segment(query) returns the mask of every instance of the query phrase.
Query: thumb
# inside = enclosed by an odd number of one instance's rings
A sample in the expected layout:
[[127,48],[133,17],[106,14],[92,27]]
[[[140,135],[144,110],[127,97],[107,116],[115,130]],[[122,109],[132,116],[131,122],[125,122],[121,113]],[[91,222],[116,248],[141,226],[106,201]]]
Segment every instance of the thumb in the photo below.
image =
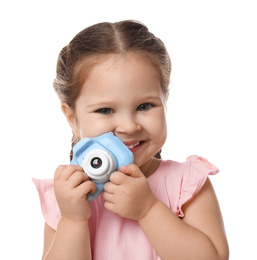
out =
[[119,169],[121,172],[125,174],[135,178],[139,178],[145,175],[143,175],[143,174],[137,165],[133,164],[130,164],[126,166],[121,166]]

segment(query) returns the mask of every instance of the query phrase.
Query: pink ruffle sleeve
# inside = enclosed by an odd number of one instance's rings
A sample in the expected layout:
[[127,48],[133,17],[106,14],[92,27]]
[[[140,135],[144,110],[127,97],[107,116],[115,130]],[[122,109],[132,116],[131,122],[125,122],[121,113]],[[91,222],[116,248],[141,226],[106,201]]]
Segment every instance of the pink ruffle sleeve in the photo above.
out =
[[207,160],[201,157],[196,155],[192,155],[187,158],[187,162],[190,162],[190,168],[189,170],[183,177],[181,185],[181,190],[180,197],[178,203],[177,215],[182,218],[184,217],[184,213],[182,210],[182,206],[187,202],[193,198],[200,190],[206,181],[209,174],[210,175],[214,175],[218,173],[219,169],[214,165]]
[[58,223],[61,217],[61,215],[57,201],[55,196],[54,191],[53,179],[47,179],[39,180],[34,178],[32,179],[37,189],[39,196],[43,215],[46,222],[49,226],[56,230],[57,228]]

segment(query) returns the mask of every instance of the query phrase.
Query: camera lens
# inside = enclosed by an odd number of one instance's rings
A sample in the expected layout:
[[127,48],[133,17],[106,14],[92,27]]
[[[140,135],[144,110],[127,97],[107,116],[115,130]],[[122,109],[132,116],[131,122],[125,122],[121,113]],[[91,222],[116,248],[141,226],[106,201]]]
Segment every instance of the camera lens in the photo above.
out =
[[89,177],[92,180],[100,182],[103,181],[107,181],[110,175],[114,170],[115,172],[116,166],[115,157],[107,151],[106,151],[102,149],[94,149],[85,154],[83,161],[83,168],[85,172]]
[[94,157],[91,161],[91,166],[95,169],[96,169],[100,168],[102,164],[102,160],[98,157]]

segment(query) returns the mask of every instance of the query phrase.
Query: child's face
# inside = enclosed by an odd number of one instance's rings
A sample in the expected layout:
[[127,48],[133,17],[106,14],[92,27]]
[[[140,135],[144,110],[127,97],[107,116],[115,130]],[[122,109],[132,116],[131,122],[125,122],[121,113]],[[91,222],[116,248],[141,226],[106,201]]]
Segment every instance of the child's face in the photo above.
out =
[[107,132],[112,132],[124,142],[134,154],[134,163],[140,167],[144,166],[162,147],[166,139],[167,131],[165,115],[166,111],[166,101],[167,97],[163,94],[157,72],[153,66],[147,60],[143,59],[138,56],[130,54],[125,56],[117,55],[111,55],[103,62],[93,68],[82,88],[75,105],[75,111],[71,111],[66,107],[64,111],[72,128],[76,136],[80,138],[89,137],[95,137]]

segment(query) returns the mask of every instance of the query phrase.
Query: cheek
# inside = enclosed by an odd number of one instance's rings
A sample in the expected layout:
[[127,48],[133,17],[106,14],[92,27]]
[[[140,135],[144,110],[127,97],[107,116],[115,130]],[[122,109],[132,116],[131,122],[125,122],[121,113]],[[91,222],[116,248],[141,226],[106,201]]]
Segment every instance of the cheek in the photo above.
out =
[[167,130],[166,117],[164,111],[159,111],[158,113],[154,113],[156,114],[151,118],[147,124],[148,124],[149,133],[158,140],[159,138],[161,142],[162,139],[166,139],[167,134]]
[[85,118],[84,118],[80,125],[79,129],[81,138],[87,137],[90,138],[99,136],[105,133],[113,131],[112,126],[112,125],[110,122],[108,123],[104,120],[103,119],[99,120],[95,117],[91,117],[89,116]]

